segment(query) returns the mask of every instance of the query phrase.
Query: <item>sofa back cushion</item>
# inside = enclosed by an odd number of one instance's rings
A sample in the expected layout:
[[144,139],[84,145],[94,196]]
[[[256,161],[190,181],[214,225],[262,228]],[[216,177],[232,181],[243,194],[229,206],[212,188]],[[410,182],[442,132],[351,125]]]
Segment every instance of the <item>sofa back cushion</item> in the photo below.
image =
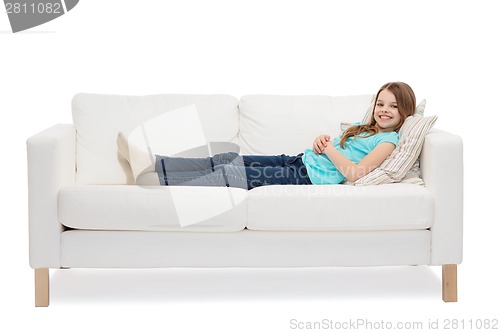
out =
[[275,154],[297,154],[312,146],[314,139],[320,134],[328,134],[333,137],[340,134],[340,122],[354,122],[362,120],[372,99],[372,95],[364,95],[337,97],[329,96],[290,96],[268,95],[247,95],[240,98],[240,145],[242,154],[260,154],[264,155]]
[[[73,121],[77,132],[76,153],[77,172],[76,181],[78,185],[93,184],[125,184],[127,180],[125,172],[118,159],[117,150],[117,136],[120,131],[126,135],[147,120],[172,110],[185,106],[194,104],[196,106],[207,141],[220,141],[237,143],[239,126],[238,101],[235,97],[227,95],[176,95],[172,94],[141,96],[130,96],[91,94],[78,94],[73,97],[72,105]],[[182,131],[183,127],[179,126],[178,130]]]

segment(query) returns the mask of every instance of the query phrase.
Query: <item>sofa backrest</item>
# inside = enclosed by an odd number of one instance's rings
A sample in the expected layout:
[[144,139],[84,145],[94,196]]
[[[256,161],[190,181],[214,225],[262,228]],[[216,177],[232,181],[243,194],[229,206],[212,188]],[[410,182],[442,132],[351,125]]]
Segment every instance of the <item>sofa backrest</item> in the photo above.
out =
[[243,96],[240,101],[235,97],[227,95],[175,95],[171,94],[142,96],[131,96],[92,94],[76,94],[72,102],[73,121],[77,132],[76,155],[77,170],[76,179],[77,184],[126,184],[126,175],[117,157],[117,133],[122,132],[126,135],[138,126],[152,118],[187,105],[196,105],[207,141],[232,142],[240,145],[242,154],[297,154],[312,146],[313,139],[321,134],[339,135],[340,123],[361,121],[371,101],[372,95],[365,95],[338,97],[326,96],[299,96],[253,95]]
[[93,94],[76,94],[72,101],[73,122],[77,132],[76,153],[77,172],[76,181],[78,185],[91,184],[126,184],[126,175],[117,157],[117,133],[122,132],[126,135],[135,128],[147,120],[183,106],[195,104],[202,124],[205,136],[208,141],[220,141],[237,143],[239,127],[238,98],[227,95],[172,95],[128,96]]
[[344,96],[340,97],[326,96],[290,96],[268,95],[249,95],[241,97],[239,106],[240,112],[240,125],[239,142],[242,154],[260,154],[264,155],[285,154],[297,154],[312,146],[314,139],[321,134],[329,134],[332,138],[340,134],[340,123],[345,122],[352,123],[362,120],[371,103],[372,95]]

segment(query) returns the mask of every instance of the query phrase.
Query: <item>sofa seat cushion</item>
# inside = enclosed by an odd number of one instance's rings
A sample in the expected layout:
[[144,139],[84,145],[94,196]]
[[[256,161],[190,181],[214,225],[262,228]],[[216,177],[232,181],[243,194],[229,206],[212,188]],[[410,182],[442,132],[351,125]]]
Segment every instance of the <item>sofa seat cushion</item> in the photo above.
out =
[[303,231],[334,230],[350,231],[361,230],[421,230],[431,227],[434,216],[434,202],[431,192],[424,187],[412,184],[403,184],[402,183],[359,187],[347,185],[323,185],[313,186],[287,185],[259,187],[250,191],[248,201],[248,215],[247,228],[253,230],[299,230]]
[[246,201],[248,191],[237,188],[215,187],[177,187],[118,185],[84,185],[61,188],[59,195],[59,217],[62,224],[68,227],[76,229],[99,230],[129,230],[152,231],[189,231],[193,232],[204,231],[225,232],[240,231],[246,227],[247,206]]

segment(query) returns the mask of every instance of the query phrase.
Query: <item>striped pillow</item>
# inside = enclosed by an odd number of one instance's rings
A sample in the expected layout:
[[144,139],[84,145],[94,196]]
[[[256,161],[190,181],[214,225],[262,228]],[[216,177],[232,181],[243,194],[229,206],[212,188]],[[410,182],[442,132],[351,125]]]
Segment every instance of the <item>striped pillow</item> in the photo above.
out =
[[399,132],[400,138],[399,143],[390,156],[377,168],[368,174],[356,181],[353,185],[373,185],[400,182],[414,166],[420,154],[426,134],[427,134],[437,120],[437,116],[424,117],[420,116],[412,116],[407,118]]

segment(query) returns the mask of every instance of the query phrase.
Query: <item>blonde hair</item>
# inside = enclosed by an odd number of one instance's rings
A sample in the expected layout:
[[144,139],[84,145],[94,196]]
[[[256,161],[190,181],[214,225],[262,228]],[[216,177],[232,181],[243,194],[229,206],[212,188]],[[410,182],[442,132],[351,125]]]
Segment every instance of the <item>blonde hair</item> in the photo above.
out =
[[400,121],[393,131],[397,131],[401,128],[406,118],[413,115],[416,109],[416,100],[415,95],[412,89],[408,84],[401,82],[390,82],[383,85],[376,94],[369,123],[349,127],[343,134],[341,138],[340,146],[345,149],[345,144],[348,138],[358,136],[362,133],[368,133],[367,137],[375,135],[380,131],[376,124],[374,112],[380,92],[386,89],[395,95],[399,113],[401,117]]

